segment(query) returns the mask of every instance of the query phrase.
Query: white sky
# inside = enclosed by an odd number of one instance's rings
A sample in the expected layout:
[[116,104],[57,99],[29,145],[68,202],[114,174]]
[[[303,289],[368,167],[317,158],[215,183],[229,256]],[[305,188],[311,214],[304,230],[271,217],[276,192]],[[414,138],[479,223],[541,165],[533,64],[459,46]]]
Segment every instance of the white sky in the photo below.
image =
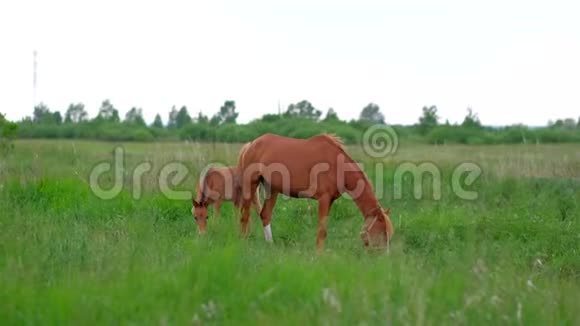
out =
[[441,116],[453,122],[463,120],[467,106],[472,106],[484,124],[501,125],[516,123],[543,125],[550,119],[580,116],[580,1],[435,1],[303,1],[30,1],[0,2],[0,110],[13,120],[31,114],[33,102],[33,49],[38,51],[38,100],[63,113],[70,102],[83,102],[91,117],[95,115],[102,100],[109,98],[122,115],[132,106],[142,107],[148,123],[158,111],[166,122],[171,105],[186,105],[193,116],[200,110],[209,116],[217,111],[225,99],[235,100],[240,113],[239,122],[245,122],[269,112],[276,113],[278,100],[284,109],[290,103],[307,99],[324,112],[332,106],[342,119],[355,118],[368,102],[378,103],[390,123],[415,123],[424,105],[437,105]]

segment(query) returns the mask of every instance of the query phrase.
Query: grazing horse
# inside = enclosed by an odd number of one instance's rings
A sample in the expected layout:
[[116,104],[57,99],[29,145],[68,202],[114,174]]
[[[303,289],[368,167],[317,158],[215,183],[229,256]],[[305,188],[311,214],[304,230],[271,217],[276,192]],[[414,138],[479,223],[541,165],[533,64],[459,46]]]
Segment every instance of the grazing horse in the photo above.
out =
[[[214,208],[214,215],[218,220],[221,204],[223,200],[233,201],[234,205],[239,208],[240,198],[237,192],[234,181],[237,176],[236,167],[214,167],[208,169],[206,173],[201,177],[196,189],[197,197],[195,200],[192,196],[192,214],[197,224],[199,234],[205,234],[208,215],[208,206],[213,204]],[[259,193],[256,193],[252,200],[253,205],[258,215],[260,214]]]
[[317,247],[322,250],[327,232],[327,220],[332,203],[346,192],[354,201],[364,217],[364,224],[360,235],[365,246],[373,245],[387,245],[393,234],[393,227],[389,217],[389,210],[383,210],[373,191],[373,187],[364,173],[345,151],[339,138],[333,135],[324,134],[305,139],[288,138],[273,134],[264,134],[247,145],[244,151],[239,152],[238,171],[241,176],[237,185],[241,189],[242,213],[241,222],[242,234],[246,235],[248,231],[249,209],[254,194],[259,184],[263,183],[267,191],[260,215],[264,229],[266,240],[272,241],[270,223],[274,206],[279,193],[296,198],[309,198],[317,200],[319,220],[317,236]]

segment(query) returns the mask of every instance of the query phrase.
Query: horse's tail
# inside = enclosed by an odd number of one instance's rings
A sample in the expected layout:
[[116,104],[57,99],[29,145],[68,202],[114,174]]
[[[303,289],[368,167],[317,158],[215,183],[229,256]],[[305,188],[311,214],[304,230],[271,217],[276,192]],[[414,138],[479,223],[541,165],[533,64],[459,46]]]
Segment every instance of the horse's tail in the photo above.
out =
[[236,185],[241,187],[241,175],[243,174],[244,168],[244,162],[245,156],[252,142],[247,142],[249,143],[244,144],[240,150],[238,156],[238,160],[236,166],[235,165],[234,181]]
[[249,143],[244,144],[240,150],[238,156],[238,160],[234,169],[233,177],[234,193],[236,197],[235,202],[241,204],[242,175],[244,170],[243,171],[244,158],[247,151],[251,143],[252,142],[247,142]]
[[235,191],[237,198],[237,202],[241,205],[245,200],[249,200],[253,195],[246,192],[246,187],[244,187],[245,179],[246,175],[245,175],[248,162],[246,162],[247,155],[249,150],[254,143],[254,140],[243,145],[239,153],[235,176]]
[[249,143],[244,144],[240,150],[238,157],[238,161],[237,165],[238,169],[243,163],[243,161],[245,157],[245,155],[250,146],[251,146],[252,142],[247,142]]
[[259,184],[257,188],[256,186],[255,198],[254,196],[253,203],[254,207],[258,216],[260,216],[260,215],[262,208],[260,204],[260,186]]

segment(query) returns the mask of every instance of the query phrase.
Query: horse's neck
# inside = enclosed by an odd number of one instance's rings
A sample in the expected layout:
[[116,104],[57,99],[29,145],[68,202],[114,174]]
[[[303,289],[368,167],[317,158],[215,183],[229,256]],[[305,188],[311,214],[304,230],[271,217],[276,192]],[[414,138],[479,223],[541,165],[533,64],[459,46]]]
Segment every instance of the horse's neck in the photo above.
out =
[[[356,204],[359,209],[365,218],[372,213],[372,210],[380,206],[380,204],[377,199],[374,193],[372,185],[369,181],[364,172],[359,170],[352,172],[348,172],[345,177],[346,188],[346,192],[352,197]],[[359,184],[363,186],[362,190],[357,188],[360,188]]]

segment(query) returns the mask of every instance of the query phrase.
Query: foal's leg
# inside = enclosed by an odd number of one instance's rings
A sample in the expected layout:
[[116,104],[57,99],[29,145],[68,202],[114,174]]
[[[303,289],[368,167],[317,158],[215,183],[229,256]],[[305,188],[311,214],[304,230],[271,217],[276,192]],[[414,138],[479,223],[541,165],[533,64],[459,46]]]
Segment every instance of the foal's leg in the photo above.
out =
[[329,197],[325,196],[318,199],[319,221],[317,237],[317,249],[319,250],[323,249],[324,243],[327,233],[326,228],[327,230],[327,224],[328,214],[333,201]]
[[273,210],[277,200],[278,192],[272,192],[269,197],[267,195],[264,201],[264,205],[260,213],[260,216],[263,224],[264,230],[265,240],[268,242],[272,242],[272,235],[271,228],[270,224]]
[[219,199],[214,202],[214,213],[216,221],[220,220],[219,219],[220,210],[221,206],[221,199]]

